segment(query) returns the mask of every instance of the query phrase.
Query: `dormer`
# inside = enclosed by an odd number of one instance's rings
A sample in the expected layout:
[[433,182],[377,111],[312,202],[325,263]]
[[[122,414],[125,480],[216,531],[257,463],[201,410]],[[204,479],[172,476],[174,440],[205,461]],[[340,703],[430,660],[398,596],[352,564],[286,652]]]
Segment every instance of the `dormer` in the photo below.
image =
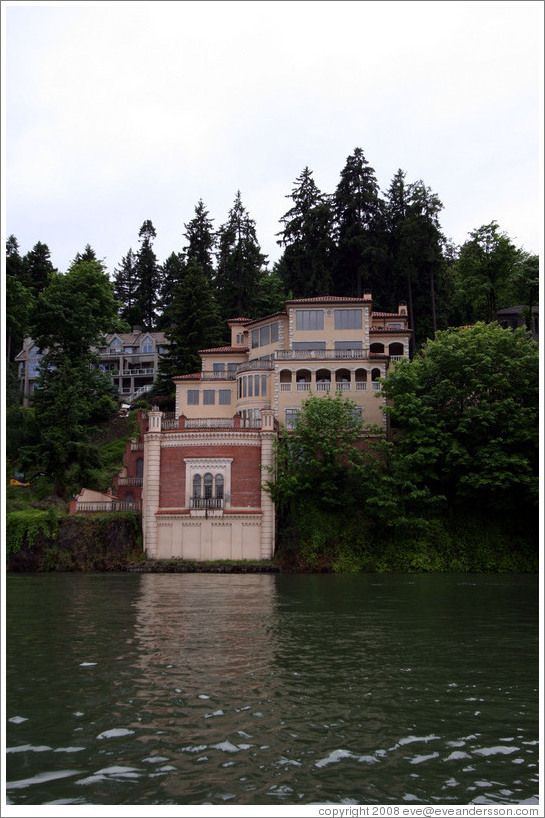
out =
[[231,332],[231,347],[248,347],[248,335],[244,325],[251,321],[251,319],[240,317],[242,318],[234,318],[227,321],[229,327]]

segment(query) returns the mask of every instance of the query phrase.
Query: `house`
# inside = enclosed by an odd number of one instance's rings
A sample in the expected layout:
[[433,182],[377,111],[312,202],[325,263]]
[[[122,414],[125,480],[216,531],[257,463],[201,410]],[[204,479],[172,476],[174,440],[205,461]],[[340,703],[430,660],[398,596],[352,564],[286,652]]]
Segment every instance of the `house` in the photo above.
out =
[[527,327],[529,314],[531,309],[530,331],[533,337],[537,342],[539,339],[539,308],[536,306],[530,307],[526,305],[518,305],[503,309],[497,311],[496,315],[498,323],[505,329],[509,328],[514,329],[521,327]]
[[[151,389],[158,370],[160,358],[168,346],[168,342],[163,332],[144,332],[136,325],[131,333],[115,333],[106,335],[100,347],[93,349],[100,357],[99,367],[110,374],[114,385],[119,395],[125,402],[130,403]],[[39,368],[43,353],[35,345],[32,339],[26,338],[21,351],[15,358],[18,364],[18,377],[24,406],[28,405],[40,374]]]
[[154,408],[141,417],[141,437],[128,443],[124,469],[116,481],[115,493],[120,502],[142,502],[143,546],[149,559],[270,559],[274,553],[275,527],[274,505],[263,487],[267,469],[274,466],[274,444],[280,425],[291,428],[303,402],[311,393],[320,396],[341,391],[355,403],[366,423],[385,425],[380,380],[395,362],[408,356],[410,335],[406,305],[402,302],[395,313],[373,311],[370,291],[361,298],[322,297],[290,300],[283,311],[258,320],[237,317],[228,322],[231,332],[231,345],[201,351],[201,372],[176,377],[176,410],[171,417]]

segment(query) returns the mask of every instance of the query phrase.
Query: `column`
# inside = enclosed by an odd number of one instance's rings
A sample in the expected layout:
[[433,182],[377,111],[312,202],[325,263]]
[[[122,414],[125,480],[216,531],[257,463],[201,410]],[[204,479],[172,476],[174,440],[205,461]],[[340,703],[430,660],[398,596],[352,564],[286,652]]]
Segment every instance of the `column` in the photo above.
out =
[[[274,553],[275,537],[275,507],[269,493],[262,487],[261,494],[262,523],[261,530],[261,559],[267,560],[271,559]],[[263,468],[263,483],[273,478],[272,473],[268,471],[266,467],[274,467],[274,443],[276,436],[274,429],[274,412],[270,410],[262,410],[261,415],[262,425],[261,434],[261,460]]]
[[159,507],[161,451],[161,424],[162,412],[154,407],[148,413],[148,431],[144,436],[144,469],[142,495],[142,511],[143,547],[148,558],[156,558],[158,551],[158,543],[156,513]]

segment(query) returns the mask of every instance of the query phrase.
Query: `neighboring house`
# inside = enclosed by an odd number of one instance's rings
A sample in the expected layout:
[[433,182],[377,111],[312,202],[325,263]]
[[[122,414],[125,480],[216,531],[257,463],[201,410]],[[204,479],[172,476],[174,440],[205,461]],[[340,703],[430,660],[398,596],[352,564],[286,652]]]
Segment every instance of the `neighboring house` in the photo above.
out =
[[[504,328],[508,328],[515,329],[521,327],[527,327],[527,320],[530,307],[526,305],[517,305],[515,306],[499,310],[496,313],[498,323]],[[531,309],[531,314],[530,331],[535,340],[539,341],[539,307],[533,306]]]
[[158,371],[160,357],[169,345],[163,332],[142,332],[141,327],[133,327],[132,333],[110,334],[106,335],[104,344],[99,347],[97,351],[100,357],[100,368],[109,373],[118,392],[125,402],[130,403],[147,391],[151,390],[153,383]]
[[[151,389],[158,371],[159,361],[168,344],[163,332],[142,332],[140,327],[134,327],[131,333],[109,334],[104,337],[104,344],[94,350],[100,357],[100,368],[110,374],[114,385],[119,395],[125,402],[130,403]],[[43,355],[34,344],[32,339],[26,338],[20,353],[15,358],[18,364],[18,375],[24,406],[28,405],[39,376],[39,365]]]
[[171,418],[155,408],[142,417],[142,438],[128,443],[124,469],[116,481],[116,495],[120,501],[142,501],[143,546],[148,558],[219,559],[270,559],[274,552],[274,505],[262,486],[274,464],[274,444],[280,424],[290,428],[308,395],[327,395],[340,391],[355,403],[366,423],[385,425],[380,383],[392,362],[408,357],[410,335],[406,305],[401,303],[396,313],[373,312],[370,292],[362,298],[323,297],[288,301],[284,311],[258,320],[239,318],[230,321],[231,345],[201,351],[202,371],[176,377],[176,411]]

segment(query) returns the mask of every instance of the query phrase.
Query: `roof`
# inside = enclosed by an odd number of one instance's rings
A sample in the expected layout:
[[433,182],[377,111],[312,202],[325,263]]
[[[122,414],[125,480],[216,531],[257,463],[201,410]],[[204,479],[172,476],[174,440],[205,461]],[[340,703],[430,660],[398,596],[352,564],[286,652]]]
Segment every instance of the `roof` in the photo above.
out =
[[194,373],[176,376],[172,377],[174,381],[185,380],[200,380],[201,378],[201,374],[200,372],[198,373]]
[[243,324],[252,321],[252,319],[248,318],[240,317],[236,317],[238,318],[232,318],[227,320],[227,324],[235,323],[239,323]]
[[403,319],[408,317],[405,315],[400,315],[399,313],[395,312],[380,312],[372,311],[372,316],[375,317],[392,317],[399,318]]
[[141,340],[143,338],[151,337],[156,343],[169,343],[164,332],[141,332],[119,333],[109,333],[104,336],[107,346],[111,343],[114,338],[118,338],[124,345],[137,345]]
[[286,317],[287,315],[286,311],[281,311],[256,319],[248,319],[248,325],[254,324],[254,325],[262,322],[271,320],[272,318],[281,317]]
[[360,297],[329,296],[322,296],[320,297],[293,299],[285,302],[286,304],[321,303],[368,303],[371,299],[370,295],[368,298]]
[[249,347],[240,347],[226,346],[224,347],[215,348],[207,349],[203,349],[199,350],[199,354],[210,353],[246,353],[249,351]]
[[[506,308],[497,311],[497,315],[501,315],[520,314],[523,310],[527,310],[529,307],[529,305],[518,305]],[[532,306],[532,313],[539,313],[539,306]]]

